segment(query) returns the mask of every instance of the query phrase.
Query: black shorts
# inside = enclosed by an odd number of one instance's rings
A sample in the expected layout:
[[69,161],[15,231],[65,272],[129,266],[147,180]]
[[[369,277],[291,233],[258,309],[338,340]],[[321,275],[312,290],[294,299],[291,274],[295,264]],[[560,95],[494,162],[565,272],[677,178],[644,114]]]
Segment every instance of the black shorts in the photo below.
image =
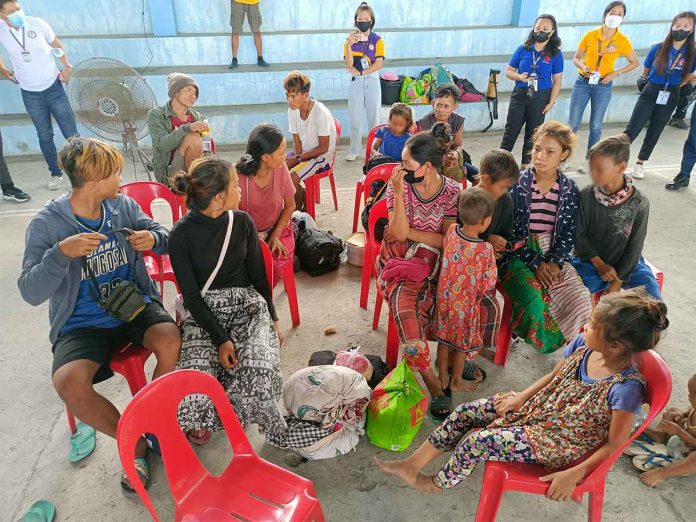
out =
[[101,382],[113,376],[109,365],[113,352],[127,341],[137,345],[142,345],[146,330],[152,326],[162,323],[169,323],[176,324],[174,320],[159,303],[152,302],[132,321],[114,328],[80,328],[68,331],[60,336],[53,346],[53,355],[52,374],[66,364],[76,360],[86,359],[97,363],[101,366],[93,378],[93,383]]

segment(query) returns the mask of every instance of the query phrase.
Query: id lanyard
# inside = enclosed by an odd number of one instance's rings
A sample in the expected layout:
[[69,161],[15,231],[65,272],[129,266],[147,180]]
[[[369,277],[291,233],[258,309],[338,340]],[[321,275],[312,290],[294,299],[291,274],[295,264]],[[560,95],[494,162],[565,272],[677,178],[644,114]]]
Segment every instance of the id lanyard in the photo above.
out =
[[596,71],[599,72],[600,67],[603,57],[607,52],[610,47],[612,46],[613,42],[613,37],[609,40],[605,49],[603,53],[601,50],[602,46],[602,42],[601,37],[598,37],[598,58],[596,66]]
[[537,55],[536,51],[532,48],[532,71],[530,76],[533,80],[531,84],[527,87],[527,94],[531,97],[538,89],[538,77],[537,71],[539,67],[538,63],[541,58],[541,52]]
[[21,48],[22,50],[22,57],[25,62],[31,62],[31,54],[26,49],[26,28],[22,26],[22,42],[20,43],[19,39],[15,36],[13,31],[11,29],[9,32],[12,37]]
[[666,81],[665,86],[663,90],[667,91],[669,88],[669,78],[679,61],[681,59],[682,51],[678,51],[675,59],[672,63],[667,72],[666,70],[665,77]]

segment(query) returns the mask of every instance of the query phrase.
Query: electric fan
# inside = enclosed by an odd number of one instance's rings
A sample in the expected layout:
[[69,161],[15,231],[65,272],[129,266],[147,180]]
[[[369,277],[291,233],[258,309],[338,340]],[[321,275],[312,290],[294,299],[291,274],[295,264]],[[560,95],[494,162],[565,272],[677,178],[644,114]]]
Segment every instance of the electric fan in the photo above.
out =
[[141,163],[151,181],[152,162],[139,145],[139,141],[148,135],[147,116],[149,110],[156,106],[156,98],[151,88],[137,71],[122,62],[107,58],[93,58],[81,62],[75,67],[68,88],[69,101],[77,117],[84,125],[98,136],[109,141],[123,144],[125,154],[130,154],[135,166],[138,159]]

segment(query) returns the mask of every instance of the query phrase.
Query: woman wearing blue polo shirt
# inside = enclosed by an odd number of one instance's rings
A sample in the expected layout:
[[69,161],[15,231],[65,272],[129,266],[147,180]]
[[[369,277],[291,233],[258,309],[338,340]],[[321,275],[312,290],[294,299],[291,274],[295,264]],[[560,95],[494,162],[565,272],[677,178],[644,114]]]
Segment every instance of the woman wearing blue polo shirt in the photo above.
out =
[[521,130],[525,125],[525,133],[521,168],[526,169],[531,162],[532,137],[536,128],[544,122],[545,116],[554,105],[561,88],[564,61],[560,49],[561,41],[558,35],[556,19],[551,15],[543,14],[536,19],[534,27],[523,44],[516,49],[505,71],[505,76],[509,79],[515,81],[515,87],[511,95],[504,135],[500,147],[505,150],[512,151]]
[[348,99],[348,107],[351,131],[350,140],[350,149],[346,159],[354,162],[361,153],[362,141],[362,121],[366,113],[369,130],[377,125],[381,103],[381,89],[379,77],[376,73],[383,67],[385,56],[384,43],[381,37],[372,31],[375,24],[375,16],[373,10],[365,1],[358,6],[353,20],[358,31],[350,33],[344,44],[344,58],[347,69],[351,76]]
[[649,158],[658,140],[678,102],[680,86],[693,80],[696,67],[694,40],[694,28],[696,24],[696,13],[689,11],[678,14],[673,20],[670,31],[664,41],[652,46],[644,62],[643,76],[647,81],[638,99],[629,122],[624,132],[633,143],[647,122],[648,128],[632,174],[637,179],[644,178],[644,164]]

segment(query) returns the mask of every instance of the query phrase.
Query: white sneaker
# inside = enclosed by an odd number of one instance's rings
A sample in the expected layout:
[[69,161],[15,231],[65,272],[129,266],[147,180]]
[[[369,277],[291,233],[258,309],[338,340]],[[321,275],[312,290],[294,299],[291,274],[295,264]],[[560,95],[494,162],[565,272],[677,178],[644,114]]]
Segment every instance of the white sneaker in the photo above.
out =
[[51,178],[49,182],[48,183],[48,188],[51,190],[59,190],[62,186],[63,179],[62,176],[51,176]]
[[645,176],[645,169],[643,164],[639,164],[637,163],[632,170],[632,174],[631,174],[634,179],[643,179]]
[[355,154],[349,153],[346,157],[346,161],[352,162],[357,160],[357,154]]

